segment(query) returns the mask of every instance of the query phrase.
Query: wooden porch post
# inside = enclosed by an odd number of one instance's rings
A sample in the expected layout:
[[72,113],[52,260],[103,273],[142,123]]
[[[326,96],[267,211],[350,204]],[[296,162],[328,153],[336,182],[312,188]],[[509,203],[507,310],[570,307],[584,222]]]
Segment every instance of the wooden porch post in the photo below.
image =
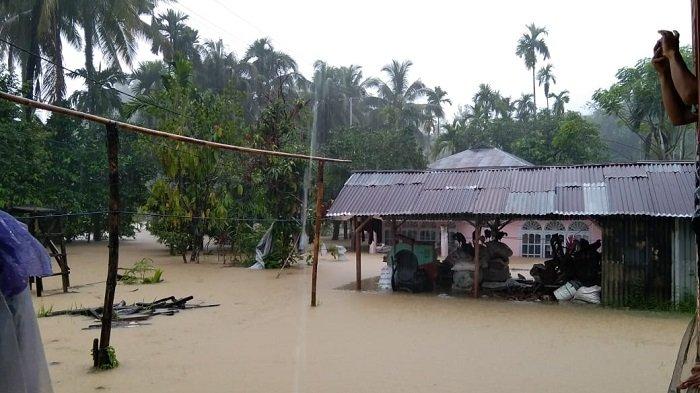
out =
[[323,201],[324,187],[324,161],[319,161],[318,165],[316,202],[316,212],[314,234],[313,259],[312,272],[312,282],[311,305],[313,307],[317,306],[316,295],[317,274],[318,266],[318,259],[321,240],[320,237],[321,222],[324,214],[322,205]]
[[356,227],[354,232],[355,240],[356,269],[356,290],[361,292],[361,282],[362,278],[361,273],[361,254],[362,246],[361,248],[362,236],[362,231],[365,226],[372,220],[372,217],[369,217],[360,223],[356,218]]
[[474,297],[477,298],[479,297],[479,290],[480,268],[480,242],[479,240],[481,236],[481,222],[480,218],[477,218],[474,232],[476,237],[473,239],[475,252],[474,261],[475,266],[474,275]]
[[119,149],[119,131],[116,123],[108,123],[106,127],[107,148],[109,168],[108,178],[109,182],[109,215],[108,219],[109,241],[108,268],[101,324],[101,330],[98,353],[93,355],[94,364],[98,366],[110,363],[107,349],[110,344],[114,299],[117,282],[117,277],[119,253],[119,241],[120,205],[118,155]]

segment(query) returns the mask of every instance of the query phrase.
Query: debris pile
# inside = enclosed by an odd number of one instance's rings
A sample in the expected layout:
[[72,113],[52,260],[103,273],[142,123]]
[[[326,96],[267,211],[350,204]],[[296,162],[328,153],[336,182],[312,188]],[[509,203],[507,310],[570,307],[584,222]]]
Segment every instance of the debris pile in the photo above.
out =
[[570,281],[578,281],[584,286],[590,286],[601,285],[601,254],[597,251],[601,246],[601,240],[591,244],[585,239],[576,239],[571,235],[566,243],[566,251],[563,246],[564,236],[555,233],[551,238],[550,243],[552,255],[552,259],[548,260],[543,264],[535,264],[530,272],[536,282],[545,285],[561,286]]
[[577,239],[570,235],[566,242],[566,249],[564,249],[564,236],[555,233],[550,240],[552,259],[548,260],[543,264],[535,264],[531,270],[531,274],[540,288],[553,287],[558,287],[553,293],[556,299],[560,301],[567,301],[571,300],[596,304],[600,304],[601,262],[602,257],[598,250],[601,246],[600,240],[590,244],[586,239]]
[[[212,307],[216,307],[220,304],[186,304],[194,298],[190,296],[178,299],[172,296],[148,303],[138,302],[128,305],[123,301],[113,306],[114,318],[112,325],[114,327],[134,327],[148,324],[143,322],[154,316],[161,315],[173,315],[183,310]],[[94,308],[80,308],[47,312],[45,316],[74,315],[81,315],[95,318],[95,321],[83,330],[100,328],[103,309],[103,307],[96,307]]]

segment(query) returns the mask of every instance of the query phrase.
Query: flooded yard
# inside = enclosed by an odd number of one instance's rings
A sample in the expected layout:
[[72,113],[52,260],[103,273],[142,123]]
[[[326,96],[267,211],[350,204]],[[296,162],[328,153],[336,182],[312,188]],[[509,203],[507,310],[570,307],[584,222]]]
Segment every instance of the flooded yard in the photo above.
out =
[[[504,388],[527,392],[663,391],[668,385],[678,346],[690,315],[614,310],[594,306],[569,304],[565,305],[464,298],[341,290],[354,282],[354,257],[340,263],[325,257],[319,267],[319,307],[309,308],[311,269],[301,265],[288,269],[276,280],[277,271],[252,271],[221,266],[215,254],[205,257],[201,264],[183,264],[179,256],[172,256],[150,236],[140,235],[137,240],[123,241],[120,254],[124,268],[145,257],[153,258],[156,266],[164,269],[164,282],[156,285],[118,286],[116,299],[129,302],[193,295],[195,302],[221,303],[220,307],[187,311],[173,316],[158,316],[147,321],[150,325],[131,328],[114,328],[111,339],[121,366],[109,372],[92,372],[90,353],[92,339],[99,336],[99,330],[81,330],[92,322],[90,318],[61,316],[39,319],[55,392],[76,392],[110,391],[119,392],[221,392],[478,392]],[[59,309],[100,306],[103,298],[107,256],[106,243],[75,243],[69,246],[72,293],[60,293],[58,278],[45,280],[45,296],[34,300],[35,307]],[[363,255],[363,278],[370,283],[381,268],[380,256]]]

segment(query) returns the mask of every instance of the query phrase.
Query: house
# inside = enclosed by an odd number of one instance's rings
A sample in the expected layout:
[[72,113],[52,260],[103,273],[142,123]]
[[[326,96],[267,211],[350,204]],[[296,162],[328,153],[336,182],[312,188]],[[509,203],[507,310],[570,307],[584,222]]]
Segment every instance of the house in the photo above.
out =
[[374,217],[392,225],[383,225],[385,243],[391,244],[393,238],[392,227],[397,226],[398,232],[417,240],[433,242],[444,258],[451,232],[461,232],[469,239],[474,222],[497,219],[510,222],[503,230],[509,234],[505,240],[518,256],[547,258],[549,254],[549,240],[552,234],[557,233],[596,240],[603,239],[603,300],[609,304],[624,304],[635,290],[646,299],[678,302],[693,294],[695,286],[695,247],[690,222],[694,209],[694,164],[687,162],[649,162],[642,163],[566,166],[535,166],[415,171],[357,172],[349,178],[327,214],[331,219],[346,220],[357,217]]
[[428,165],[428,169],[458,169],[495,167],[515,167],[532,166],[534,165],[518,157],[497,148],[482,148],[478,149],[469,149],[440,159]]

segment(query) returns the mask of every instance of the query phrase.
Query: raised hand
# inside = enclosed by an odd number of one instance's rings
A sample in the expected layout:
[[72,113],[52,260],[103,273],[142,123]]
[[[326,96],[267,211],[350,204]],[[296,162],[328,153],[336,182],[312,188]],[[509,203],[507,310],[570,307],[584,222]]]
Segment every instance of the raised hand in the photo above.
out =
[[652,59],[652,64],[657,72],[664,72],[669,69],[669,60],[663,53],[662,45],[662,40],[659,40],[654,47],[654,51]]
[[680,34],[675,30],[671,31],[665,30],[660,30],[657,32],[661,35],[661,39],[659,41],[661,47],[662,55],[669,59],[679,53],[679,38]]

